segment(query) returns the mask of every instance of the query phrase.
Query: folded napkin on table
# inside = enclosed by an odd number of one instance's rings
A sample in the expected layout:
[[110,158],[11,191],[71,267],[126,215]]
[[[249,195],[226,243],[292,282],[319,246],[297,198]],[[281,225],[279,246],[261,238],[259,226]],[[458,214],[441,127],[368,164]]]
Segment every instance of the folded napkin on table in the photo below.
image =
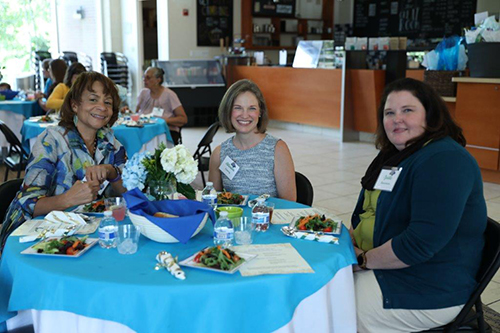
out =
[[[216,221],[213,209],[208,205],[201,202],[190,200],[173,200],[149,201],[142,192],[136,188],[123,194],[127,203],[127,207],[131,213],[146,217],[149,221],[156,225],[171,235],[182,243],[186,243],[191,237],[202,221],[206,213],[208,213],[213,225]],[[163,212],[180,216],[177,218],[161,218],[152,216],[158,212]]]
[[296,229],[286,226],[281,228],[282,231],[285,235],[293,238],[302,239],[320,242],[327,243],[335,244],[339,244],[339,238],[335,236],[331,235],[327,235],[318,233],[312,233],[308,232],[298,231]]

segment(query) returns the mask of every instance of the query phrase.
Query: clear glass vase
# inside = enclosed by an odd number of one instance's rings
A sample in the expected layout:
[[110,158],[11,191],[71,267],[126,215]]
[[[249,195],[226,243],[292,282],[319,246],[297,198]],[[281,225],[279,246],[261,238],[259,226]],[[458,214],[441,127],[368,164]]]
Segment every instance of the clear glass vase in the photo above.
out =
[[153,180],[149,182],[148,187],[148,194],[157,200],[173,199],[174,194],[176,193],[177,185],[175,178],[165,180]]

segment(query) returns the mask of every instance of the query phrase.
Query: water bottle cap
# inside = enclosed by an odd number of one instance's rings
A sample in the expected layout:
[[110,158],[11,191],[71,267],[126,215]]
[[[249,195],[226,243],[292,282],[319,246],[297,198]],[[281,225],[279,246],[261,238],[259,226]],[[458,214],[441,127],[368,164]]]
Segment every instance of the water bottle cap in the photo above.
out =
[[228,216],[228,212],[226,211],[221,211],[219,214],[220,217],[227,217]]
[[112,216],[112,211],[107,210],[109,211],[104,211],[104,216],[107,217]]
[[264,198],[263,198],[260,197],[255,200],[259,203],[264,203],[266,199]]
[[206,185],[209,186],[213,186],[213,182],[206,182]]

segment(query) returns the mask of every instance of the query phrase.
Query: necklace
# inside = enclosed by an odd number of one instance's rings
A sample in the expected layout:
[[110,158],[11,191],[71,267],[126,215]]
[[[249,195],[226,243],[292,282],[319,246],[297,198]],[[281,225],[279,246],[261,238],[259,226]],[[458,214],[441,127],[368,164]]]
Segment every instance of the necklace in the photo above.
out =
[[89,151],[90,155],[94,156],[97,148],[97,135],[94,139],[92,146],[88,147],[87,145],[87,147]]

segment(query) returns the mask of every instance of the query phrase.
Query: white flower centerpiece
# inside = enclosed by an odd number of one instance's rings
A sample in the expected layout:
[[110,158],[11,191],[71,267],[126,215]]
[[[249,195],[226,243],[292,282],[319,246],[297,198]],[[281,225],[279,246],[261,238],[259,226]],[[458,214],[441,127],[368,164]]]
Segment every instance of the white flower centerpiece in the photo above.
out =
[[137,188],[142,191],[147,190],[149,194],[158,200],[165,199],[176,191],[189,199],[195,199],[195,192],[190,183],[196,178],[198,171],[198,166],[187,148],[182,145],[178,145],[173,148],[167,148],[162,142],[153,154],[147,152],[134,154],[132,158],[126,162],[122,175],[124,187],[130,190]]

